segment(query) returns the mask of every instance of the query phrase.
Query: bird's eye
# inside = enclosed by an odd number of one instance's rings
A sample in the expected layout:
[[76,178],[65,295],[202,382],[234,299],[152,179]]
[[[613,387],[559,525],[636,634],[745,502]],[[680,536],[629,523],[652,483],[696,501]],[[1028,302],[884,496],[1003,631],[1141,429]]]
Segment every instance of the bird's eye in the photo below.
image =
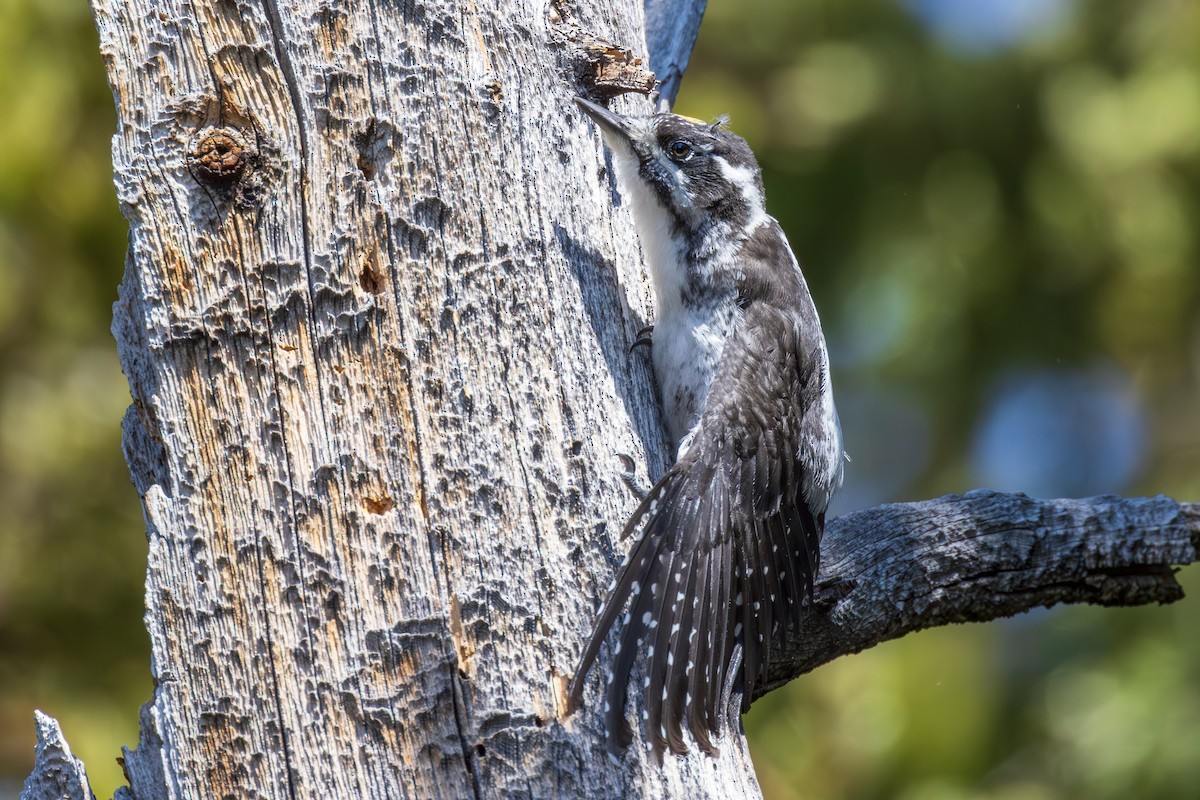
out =
[[685,161],[693,155],[693,150],[691,146],[687,141],[681,139],[677,139],[670,142],[667,149],[670,156],[677,161]]

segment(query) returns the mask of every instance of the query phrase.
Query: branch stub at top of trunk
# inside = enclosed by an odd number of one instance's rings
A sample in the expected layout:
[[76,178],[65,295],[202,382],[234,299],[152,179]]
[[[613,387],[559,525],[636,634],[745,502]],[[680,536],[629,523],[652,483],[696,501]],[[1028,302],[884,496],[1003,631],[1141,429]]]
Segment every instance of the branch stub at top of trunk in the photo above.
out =
[[596,95],[606,100],[627,93],[651,94],[657,84],[655,74],[646,68],[642,58],[635,56],[630,49],[599,39],[583,42],[583,53],[590,70],[580,75]]
[[637,56],[631,48],[621,46],[583,29],[567,2],[555,0],[550,5],[550,21],[558,30],[555,38],[568,45],[571,67],[580,88],[604,101],[628,93],[652,95],[658,83],[655,73],[649,69],[644,58]]

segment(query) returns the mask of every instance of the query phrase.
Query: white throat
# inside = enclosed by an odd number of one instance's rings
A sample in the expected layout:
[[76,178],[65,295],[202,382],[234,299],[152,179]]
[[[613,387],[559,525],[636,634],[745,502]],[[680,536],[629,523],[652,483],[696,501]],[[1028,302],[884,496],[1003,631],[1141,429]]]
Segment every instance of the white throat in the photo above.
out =
[[652,350],[652,361],[661,394],[665,421],[680,458],[687,449],[703,409],[727,339],[736,326],[737,307],[727,303],[706,305],[686,304],[683,297],[690,281],[687,243],[674,230],[675,219],[640,177],[638,160],[626,147],[614,148],[614,162],[623,194],[629,201],[638,231],[655,295],[656,304]]
[[656,311],[659,319],[676,311],[687,280],[686,247],[684,242],[675,238],[672,230],[673,216],[665,209],[656,195],[640,178],[638,159],[623,142],[610,142],[619,185],[624,196],[629,200],[631,213],[635,221],[656,300]]

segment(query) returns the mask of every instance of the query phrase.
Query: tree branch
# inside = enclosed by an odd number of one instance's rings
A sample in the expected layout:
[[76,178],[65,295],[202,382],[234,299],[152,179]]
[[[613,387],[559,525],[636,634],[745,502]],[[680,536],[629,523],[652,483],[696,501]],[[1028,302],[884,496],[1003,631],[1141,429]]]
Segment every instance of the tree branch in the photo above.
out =
[[707,0],[644,0],[645,33],[651,68],[658,79],[660,96],[669,106],[673,104],[697,36]]
[[[961,496],[950,495],[918,503],[884,505],[831,520],[826,533],[822,574],[817,586],[817,606],[798,635],[774,653],[768,684],[759,696],[819,666],[914,631],[957,622],[981,622],[1016,614],[1039,606],[1083,602],[1114,606],[1172,602],[1184,597],[1173,567],[1200,560],[1200,503],[1179,503],[1167,497],[1127,498],[1107,496],[1078,500],[1039,500],[1023,495],[977,490]],[[38,713],[38,761],[22,798],[59,796],[60,763],[76,766],[71,792],[87,791],[81,767],[70,755],[55,722]]]
[[950,495],[919,503],[885,505],[832,520],[826,532],[821,576],[817,586],[817,608],[797,635],[773,656],[768,683],[760,695],[841,656],[852,654],[914,631],[957,622],[979,622],[1010,616],[1040,606],[1083,602],[1111,606],[1174,602],[1184,596],[1172,566],[1196,562],[1200,548],[1200,504],[1179,503],[1166,497],[1125,499],[1112,495],[1080,500],[1037,500],[1024,495],[977,490],[961,496]]
[[[604,758],[596,709],[560,724],[567,651],[587,633],[595,601],[595,554],[628,512],[628,494],[610,466],[617,451],[651,462],[663,451],[648,370],[627,357],[627,339],[650,315],[635,235],[619,205],[595,135],[570,108],[577,64],[561,47],[577,30],[614,41],[615,89],[636,76],[640,16],[633,0],[603,4],[413,3],[162,4],[141,0],[92,0],[120,121],[113,151],[122,209],[131,225],[129,260],[113,328],[134,399],[124,441],[148,522],[147,618],[156,686],[117,798],[493,796],[759,796],[745,742],[735,734],[716,764],[699,752],[658,765],[635,749],[618,765]],[[1169,565],[1195,560],[1197,510],[1164,499],[1037,502],[1021,497],[974,493],[906,506],[887,506],[831,522],[818,610],[796,641],[776,654],[773,686],[834,658],[923,627],[993,617],[1063,600],[1128,603],[1179,598]],[[642,0],[649,62],[672,99],[690,51],[704,0]],[[87,795],[54,722],[38,719],[42,755],[27,787],[28,799]]]

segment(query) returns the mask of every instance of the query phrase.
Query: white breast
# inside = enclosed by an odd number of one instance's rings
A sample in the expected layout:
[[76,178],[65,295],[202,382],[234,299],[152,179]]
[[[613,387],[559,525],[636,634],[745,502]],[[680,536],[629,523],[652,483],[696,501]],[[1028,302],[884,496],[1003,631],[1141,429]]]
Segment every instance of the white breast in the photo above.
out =
[[734,329],[739,308],[731,302],[707,307],[683,307],[678,304],[657,316],[653,340],[653,360],[656,376],[662,396],[663,408],[668,429],[681,457],[686,450],[705,404],[727,340]]
[[683,245],[673,236],[671,216],[653,193],[637,176],[638,163],[627,148],[614,149],[614,160],[621,186],[630,202],[656,298],[652,356],[668,431],[681,456],[685,450],[701,414],[727,339],[734,327],[739,309],[732,302],[707,306],[683,305],[682,294],[689,280]]

